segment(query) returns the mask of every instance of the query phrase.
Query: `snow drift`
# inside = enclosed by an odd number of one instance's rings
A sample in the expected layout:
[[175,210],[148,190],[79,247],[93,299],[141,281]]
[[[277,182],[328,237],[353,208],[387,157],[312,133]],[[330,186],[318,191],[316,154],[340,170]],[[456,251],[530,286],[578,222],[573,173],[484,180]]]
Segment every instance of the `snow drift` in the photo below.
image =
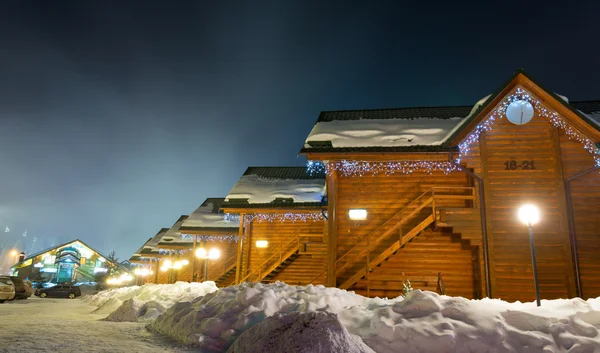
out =
[[252,327],[244,332],[229,349],[227,353],[279,352],[294,353],[375,353],[359,337],[348,333],[336,314],[321,311],[304,313],[296,312],[288,314],[277,314]]
[[[221,289],[190,301],[177,303],[150,324],[149,328],[200,348],[204,352],[224,352],[247,330],[269,317],[277,315],[283,326],[291,329],[291,333],[281,332],[277,333],[289,341],[294,330],[280,315],[298,312],[310,312],[323,311],[337,314],[340,321],[350,334],[357,335],[374,351],[383,353],[392,352],[410,353],[415,352],[499,352],[600,352],[600,338],[597,331],[600,326],[600,299],[543,300],[540,309],[533,303],[509,303],[494,299],[470,300],[459,297],[441,296],[431,292],[413,291],[404,298],[388,299],[366,298],[344,290],[319,286],[290,286],[279,282],[272,284],[242,284]],[[260,336],[275,324],[268,322],[265,328],[256,328],[254,332]]]
[[126,287],[103,291],[94,295],[86,297],[83,300],[89,304],[99,307],[93,312],[95,313],[108,315],[105,320],[114,321],[147,321],[155,318],[177,302],[186,302],[198,297],[217,290],[215,283],[211,281],[200,283],[196,283],[178,282],[174,284],[146,284],[142,286],[138,286]]

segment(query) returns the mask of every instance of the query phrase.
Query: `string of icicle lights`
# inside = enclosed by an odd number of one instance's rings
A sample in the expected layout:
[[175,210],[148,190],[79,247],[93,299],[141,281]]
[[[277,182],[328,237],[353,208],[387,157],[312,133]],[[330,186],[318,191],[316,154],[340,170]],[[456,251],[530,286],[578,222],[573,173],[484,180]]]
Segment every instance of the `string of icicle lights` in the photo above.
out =
[[528,102],[533,106],[536,113],[540,116],[548,120],[552,125],[565,132],[568,138],[577,141],[583,145],[584,149],[593,155],[596,165],[600,167],[600,150],[595,143],[564,120],[559,114],[543,105],[540,101],[523,88],[517,87],[512,94],[508,95],[490,114],[490,115],[479,124],[475,128],[459,145],[459,157],[456,162],[460,162],[460,158],[467,155],[470,150],[471,145],[478,142],[482,133],[491,130],[493,125],[497,119],[506,118],[506,110],[509,105],[516,101],[523,100]]
[[[505,97],[483,121],[476,126],[459,145],[459,154],[456,160],[456,164],[469,153],[472,145],[479,142],[482,133],[491,130],[497,119],[506,118],[506,108],[515,101],[522,100],[528,101],[534,108],[535,112],[540,116],[548,120],[552,125],[565,132],[569,139],[577,141],[582,144],[585,150],[592,154],[596,165],[600,167],[600,150],[592,140],[573,127],[556,112],[548,108],[523,88],[517,87],[512,94]],[[382,173],[387,175],[396,174],[408,174],[419,171],[431,174],[436,171],[441,171],[447,174],[458,169],[453,161],[398,161],[382,162],[352,161],[343,160],[334,161],[324,164],[318,161],[307,161],[307,173],[312,174],[325,171],[325,173],[335,170],[346,176],[361,176],[367,174],[371,175]]]
[[158,250],[159,254],[166,255],[170,254],[174,254],[183,255],[193,250],[192,248],[188,249],[180,249],[176,250],[172,249],[160,249]]
[[[287,212],[285,213],[262,213],[250,214],[246,215],[246,223],[248,224],[255,220],[259,223],[266,222],[283,222],[287,221],[296,222],[303,222],[324,220],[324,215],[320,212],[303,212],[299,213],[293,212]],[[239,222],[240,217],[239,214],[234,214],[226,213],[224,217],[226,220]]]
[[309,161],[307,164],[307,172],[311,175],[324,172],[329,174],[331,170],[335,170],[339,172],[344,176],[357,176],[381,174],[389,175],[398,174],[410,174],[414,172],[424,172],[430,174],[434,172],[440,171],[448,174],[457,168],[455,164],[450,161],[441,161],[411,160],[399,161],[379,162],[357,161],[339,160],[341,161],[331,161],[326,164],[316,161]]
[[[198,241],[211,242],[233,242],[237,243],[238,241],[238,236],[236,235],[222,235],[218,236],[202,235],[196,235]],[[188,240],[192,240],[194,239],[194,235],[192,234],[181,234],[182,239]]]

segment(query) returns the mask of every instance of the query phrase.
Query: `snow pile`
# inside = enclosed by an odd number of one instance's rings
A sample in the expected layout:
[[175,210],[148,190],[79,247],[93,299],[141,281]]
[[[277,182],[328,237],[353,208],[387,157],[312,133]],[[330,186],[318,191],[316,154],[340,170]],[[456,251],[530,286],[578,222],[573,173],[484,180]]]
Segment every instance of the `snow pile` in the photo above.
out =
[[277,198],[292,198],[296,203],[307,202],[321,202],[325,186],[325,179],[283,179],[267,178],[255,175],[244,175],[233,187],[226,199],[248,199],[249,204],[258,203],[269,203],[273,201]]
[[[347,328],[354,333],[364,324],[369,325],[363,318],[372,315],[369,309],[370,303],[387,302],[380,299],[371,299],[335,288],[326,288],[322,286],[289,286],[280,282],[270,284],[248,283],[227,287],[190,302],[182,302],[175,304],[148,327],[160,333],[166,334],[186,343],[196,345],[204,352],[224,352],[245,331],[256,324],[277,313],[306,312],[321,310],[337,313]],[[350,329],[349,322],[355,322]]]
[[[188,302],[178,302],[150,324],[149,328],[198,347],[204,352],[224,352],[247,330],[271,316],[296,312],[324,311],[337,314],[340,321],[350,334],[359,336],[373,350],[380,353],[395,352],[437,352],[600,352],[600,299],[583,300],[579,299],[542,301],[542,307],[538,308],[534,303],[509,303],[493,299],[471,300],[458,297],[441,296],[431,292],[413,291],[406,298],[386,299],[370,299],[339,289],[320,286],[290,286],[279,282],[272,284],[244,284],[228,287]],[[283,320],[282,326],[294,329]],[[289,340],[287,333],[279,333],[284,337]],[[257,329],[257,334],[264,329]]]
[[107,314],[106,320],[111,321],[147,321],[155,318],[177,302],[186,302],[209,293],[217,290],[215,283],[211,281],[200,283],[196,283],[178,282],[174,284],[147,284],[140,286],[125,287],[101,292],[92,296],[85,297],[84,301],[91,305],[99,307],[93,313],[102,314]]
[[359,337],[348,333],[336,314],[325,312],[313,312],[303,313],[296,312],[285,315],[279,314],[268,318],[244,332],[226,352],[235,353],[270,352],[303,353],[375,353]]

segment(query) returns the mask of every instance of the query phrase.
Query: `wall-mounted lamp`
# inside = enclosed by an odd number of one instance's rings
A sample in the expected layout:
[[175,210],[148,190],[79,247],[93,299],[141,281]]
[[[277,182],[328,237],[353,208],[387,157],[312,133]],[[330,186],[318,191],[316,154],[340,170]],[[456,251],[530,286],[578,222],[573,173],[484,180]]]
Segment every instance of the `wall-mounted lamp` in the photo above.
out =
[[349,212],[349,218],[352,220],[365,220],[367,217],[367,210],[363,209],[350,209]]
[[256,247],[259,248],[266,248],[268,245],[268,241],[266,240],[257,240],[256,243]]

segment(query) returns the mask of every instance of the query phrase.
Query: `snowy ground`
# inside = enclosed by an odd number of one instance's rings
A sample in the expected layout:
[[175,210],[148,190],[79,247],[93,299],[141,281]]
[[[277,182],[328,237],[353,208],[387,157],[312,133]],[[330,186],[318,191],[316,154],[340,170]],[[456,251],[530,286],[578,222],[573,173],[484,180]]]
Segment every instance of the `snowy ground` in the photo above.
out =
[[145,328],[145,324],[133,322],[119,322],[99,321],[107,314],[90,314],[96,308],[85,303],[78,299],[40,299],[35,296],[28,299],[0,304],[0,353],[61,352],[89,352],[134,353],[139,352],[150,353],[193,352],[198,351],[178,348],[180,345],[164,337],[150,333]]

